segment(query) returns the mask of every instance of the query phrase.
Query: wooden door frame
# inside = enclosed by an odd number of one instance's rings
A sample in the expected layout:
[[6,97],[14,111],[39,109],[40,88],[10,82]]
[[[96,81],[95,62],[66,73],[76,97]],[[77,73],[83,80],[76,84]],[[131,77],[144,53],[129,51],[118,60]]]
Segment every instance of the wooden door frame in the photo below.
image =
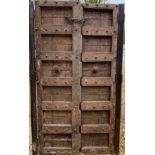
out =
[[124,4],[120,4],[119,6],[118,4],[118,18],[117,16],[118,24],[118,28],[117,45],[117,50],[116,67],[116,97],[115,120],[115,130],[114,147],[114,152],[117,154],[119,154],[120,137],[120,132],[121,116],[121,104],[122,82],[122,70],[123,48],[123,39],[124,23]]
[[[29,51],[30,71],[30,97],[31,111],[30,109],[31,117],[31,122],[32,142],[32,151],[33,155],[36,155],[37,153],[37,117],[36,110],[37,112],[36,103],[36,82],[37,84],[36,75],[36,61],[35,48],[34,39],[35,41],[34,32],[35,34],[34,25],[34,12],[35,10],[34,9],[33,2],[30,1],[29,4],[29,47]],[[118,38],[117,47],[117,68],[116,73],[117,71],[116,78],[116,99],[115,118],[115,137],[114,141],[115,153],[118,154],[119,154],[119,142],[120,128],[121,108],[121,93],[122,73],[122,67],[123,47],[123,39],[124,19],[124,6],[125,5],[122,4],[118,5],[119,9],[118,18],[117,16],[118,24],[118,33],[117,40]]]
[[33,139],[32,140],[32,153],[33,155],[37,155],[37,116],[36,99],[36,63],[35,65],[36,61],[35,46],[35,39],[34,32],[35,34],[34,27],[35,18],[34,11],[35,11],[34,8],[33,2],[30,0],[29,1],[29,67],[30,85],[30,107],[31,125],[31,132],[32,134],[28,133],[33,136],[29,138]]

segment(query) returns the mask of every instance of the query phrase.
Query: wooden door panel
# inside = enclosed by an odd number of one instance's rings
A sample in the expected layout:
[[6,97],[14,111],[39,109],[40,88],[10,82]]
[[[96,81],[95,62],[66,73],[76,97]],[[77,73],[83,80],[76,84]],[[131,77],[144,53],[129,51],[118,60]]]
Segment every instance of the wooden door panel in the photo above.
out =
[[[112,37],[108,36],[84,36],[83,39],[83,52],[98,52],[107,53],[111,53],[111,47],[112,41]],[[88,34],[90,30],[92,34],[92,30],[86,29],[89,31],[87,32]]]
[[85,62],[87,63],[83,63],[82,68],[83,76],[86,77],[110,77],[111,75],[111,62]]
[[81,84],[82,88],[81,119],[81,131],[82,135],[81,142],[82,140],[81,147],[82,152],[87,153],[110,153],[114,152],[114,143],[113,138],[114,134],[115,110],[115,85],[116,63],[115,59],[116,53],[116,38],[117,24],[115,19],[114,12],[118,9],[114,8],[102,9],[97,6],[93,5],[83,5],[84,9],[84,17],[86,21],[82,28],[83,41],[82,60],[82,73]]
[[114,153],[114,141],[116,92],[116,75],[117,37],[118,33],[117,22],[117,18],[118,10],[117,5],[107,5],[81,4],[78,2],[56,2],[46,0],[48,1],[36,1],[36,32],[37,84],[37,108],[38,116],[37,120],[38,128],[38,142],[37,151],[38,155],[61,154],[79,155],[80,152],[88,154],[92,154]]
[[84,12],[84,17],[86,20],[85,26],[86,25],[87,27],[87,25],[89,26],[94,25],[96,27],[107,27],[112,26],[113,22],[112,10],[103,10],[95,8],[94,9],[90,8],[86,8]]
[[[81,98],[80,89],[80,78],[81,74],[80,55],[82,47],[81,26],[82,25],[70,22],[70,19],[74,18],[81,19],[82,17],[82,12],[78,9],[82,9],[81,4],[75,5],[65,2],[51,2],[47,1],[46,3],[36,1],[36,12],[37,18],[36,23],[38,28],[36,33],[37,43],[37,61],[38,83],[37,89],[38,97],[38,150],[37,150],[40,155],[53,153],[58,154],[77,154],[80,150],[80,143],[81,139],[80,132],[80,122],[81,124],[80,115],[80,102]],[[77,41],[79,42],[81,39],[81,46]]]

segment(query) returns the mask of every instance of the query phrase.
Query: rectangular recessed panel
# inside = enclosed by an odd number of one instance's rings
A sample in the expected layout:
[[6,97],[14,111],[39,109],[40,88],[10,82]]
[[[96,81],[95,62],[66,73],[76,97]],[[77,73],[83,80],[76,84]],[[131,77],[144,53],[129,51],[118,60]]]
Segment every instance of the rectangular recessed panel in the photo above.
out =
[[87,26],[91,26],[102,27],[100,28],[104,27],[108,27],[113,25],[113,11],[111,10],[95,9],[85,9],[84,12],[84,18],[86,18],[87,19],[85,25]]
[[99,85],[98,87],[96,86],[91,87],[93,86],[84,86],[86,87],[82,87],[82,101],[110,101],[110,86],[104,86],[100,87]]
[[72,119],[72,115],[70,111],[47,111],[43,112],[43,123],[46,124],[71,124],[72,120],[71,117]]
[[104,111],[88,111],[82,112],[81,116],[82,114],[82,124],[107,124],[109,123],[110,115],[110,111],[106,110]]
[[53,134],[44,134],[44,147],[72,147],[72,143],[71,139],[72,141],[71,137],[72,138],[70,134],[61,134],[57,135]]
[[94,77],[110,77],[111,75],[111,62],[86,62],[88,63],[83,63],[82,66],[82,74],[83,76]]
[[83,37],[83,52],[98,52],[107,53],[111,53],[112,49],[112,37],[110,36],[88,36],[86,37],[87,36]]
[[68,21],[64,18],[66,17],[71,18],[72,16],[72,8],[68,7],[62,8],[64,7],[56,7],[58,8],[50,7],[42,7],[41,12],[41,21],[42,25],[68,25],[71,23],[67,22]]
[[62,52],[62,51],[66,52],[64,51],[68,52],[72,50],[72,36],[70,35],[62,35],[58,34],[60,35],[56,34],[57,35],[51,34],[53,35],[49,34],[44,35],[46,34],[42,35],[41,50],[43,52],[53,52],[51,51],[58,52]]
[[42,66],[42,76],[45,77],[71,77],[72,75],[72,62],[64,61],[56,62],[58,61],[43,61]]
[[82,147],[89,146],[99,146],[97,147],[102,146],[108,146],[109,144],[109,134],[105,133],[103,134],[83,134],[82,137]]
[[44,88],[43,86],[42,96],[42,100],[45,101],[72,101],[72,88],[68,86],[63,86],[65,87],[61,86],[57,86],[59,87],[53,86],[45,86]]

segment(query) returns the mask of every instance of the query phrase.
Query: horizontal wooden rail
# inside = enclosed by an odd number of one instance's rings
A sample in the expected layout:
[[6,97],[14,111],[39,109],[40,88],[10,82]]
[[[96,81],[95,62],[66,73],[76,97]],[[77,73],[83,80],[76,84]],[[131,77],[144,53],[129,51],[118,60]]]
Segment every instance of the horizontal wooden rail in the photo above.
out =
[[83,111],[87,111],[91,110],[89,111],[94,110],[110,110],[112,107],[112,105],[110,101],[104,101],[106,102],[102,101],[83,101],[81,104],[81,110]]
[[81,128],[81,133],[85,134],[92,133],[107,133],[111,132],[110,124],[109,126],[108,124],[100,125],[96,124],[98,125],[95,124],[95,125],[90,124],[92,125],[82,125]]
[[65,1],[67,2],[63,1],[55,1],[46,0],[42,1],[39,1],[39,6],[44,7],[48,6],[46,7],[50,6],[51,7],[72,7],[74,3],[75,5],[75,2],[69,2]]
[[63,61],[61,60],[67,61],[71,61],[72,59],[72,52],[71,51],[69,52],[63,51],[59,52],[55,51],[51,51],[47,52],[43,51],[40,53],[40,59],[43,60],[55,60],[55,61],[59,60]]
[[101,154],[99,153],[104,154],[102,153],[108,154],[113,151],[112,150],[110,147],[106,146],[99,146],[101,147],[95,146],[89,146],[91,147],[87,146],[86,147],[82,147],[81,150],[83,153],[90,153],[90,155],[93,151],[94,154]]
[[87,26],[83,26],[82,30],[82,34],[86,36],[90,36],[88,35],[93,36],[91,35],[96,36],[111,36],[116,33],[116,32],[113,27],[109,28],[106,28],[102,29],[104,28],[92,27],[94,28]]
[[72,86],[73,81],[72,78],[59,78],[53,77],[51,78],[44,78],[41,80],[41,84],[44,86]]
[[62,101],[42,101],[42,110],[54,110],[61,111],[62,110],[67,111],[71,111],[73,108],[72,102]]
[[81,81],[82,86],[111,86],[113,82],[113,79],[109,77],[83,77]]
[[84,8],[88,8],[89,10],[89,8],[96,9],[103,9],[112,10],[117,7],[119,6],[114,4],[107,5],[109,4],[92,4],[88,3],[90,4],[87,3],[86,4],[82,4],[82,5]]
[[64,35],[68,34],[72,34],[72,27],[70,26],[62,26],[64,25],[58,26],[59,25],[53,26],[52,24],[52,28],[50,25],[45,25],[47,26],[41,26],[40,30],[41,32],[41,34],[64,34]]
[[104,61],[112,61],[116,56],[115,55],[111,53],[107,54],[108,53],[95,52],[91,51],[93,52],[84,52],[82,55],[82,61],[85,62],[89,62]]
[[71,134],[72,132],[72,126],[71,125],[67,125],[67,124],[64,125],[60,124],[62,125],[58,124],[44,124],[43,126],[42,133],[49,134]]
[[43,147],[43,152],[42,150],[43,154],[47,155],[52,154],[50,155],[57,154],[73,154],[74,152],[71,147]]

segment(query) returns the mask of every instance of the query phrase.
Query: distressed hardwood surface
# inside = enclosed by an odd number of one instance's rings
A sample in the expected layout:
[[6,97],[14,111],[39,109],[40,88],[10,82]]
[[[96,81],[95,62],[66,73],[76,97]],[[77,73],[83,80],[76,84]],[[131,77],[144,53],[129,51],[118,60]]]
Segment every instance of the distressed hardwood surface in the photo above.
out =
[[77,155],[80,153],[90,154],[94,153],[98,154],[105,153],[109,153],[114,154],[115,123],[116,83],[116,65],[118,25],[117,21],[118,9],[117,5],[99,5],[81,4],[78,2],[57,2],[46,0],[44,1],[36,1],[36,31],[37,73],[37,91],[38,131],[38,141],[37,150],[39,155],[50,154],[64,154]]

